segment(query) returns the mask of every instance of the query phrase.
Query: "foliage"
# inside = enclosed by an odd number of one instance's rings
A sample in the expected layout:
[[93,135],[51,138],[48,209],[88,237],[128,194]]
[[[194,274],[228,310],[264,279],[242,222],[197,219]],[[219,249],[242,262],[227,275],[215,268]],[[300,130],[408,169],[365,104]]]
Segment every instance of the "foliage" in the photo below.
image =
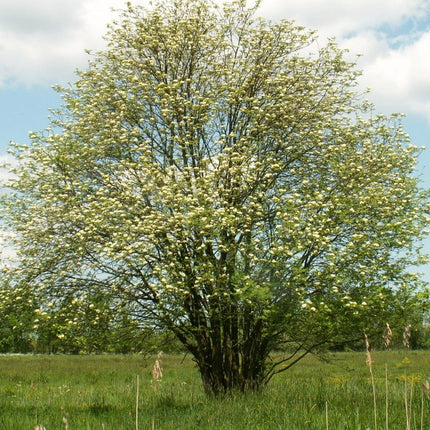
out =
[[[363,332],[381,329],[392,288],[415,289],[420,280],[409,271],[411,265],[423,262],[415,247],[429,221],[427,193],[421,190],[413,173],[419,151],[404,132],[398,116],[374,115],[372,106],[353,91],[359,74],[332,40],[320,48],[313,33],[286,21],[272,23],[255,17],[255,8],[248,8],[245,1],[236,1],[219,8],[202,0],[177,0],[158,3],[150,12],[128,5],[120,21],[109,28],[107,50],[94,55],[87,70],[78,72],[78,81],[69,88],[59,88],[65,102],[45,132],[31,134],[32,147],[11,146],[23,163],[17,168],[4,204],[9,225],[15,232],[21,258],[12,278],[34,289],[42,310],[51,303],[87,303],[90,298],[112,297],[117,305],[125,304],[132,316],[147,326],[170,329],[197,361],[206,392],[216,394],[259,387],[312,351],[361,337]],[[272,349],[281,347],[289,353],[274,364],[266,361]]]
[[28,288],[18,288],[11,289],[4,283],[0,283],[0,353],[13,352],[20,352],[25,353],[31,351],[34,333],[33,324],[35,317],[34,313],[37,306],[34,295]]
[[76,299],[66,297],[60,302],[55,303],[51,301],[43,306],[43,310],[30,288],[13,288],[5,282],[0,287],[0,353],[66,353],[70,354],[107,353],[135,353],[148,354],[162,350],[168,352],[178,352],[182,350],[181,344],[168,332],[151,328],[144,329],[126,308],[114,307],[109,297],[87,297],[86,301],[78,303]]
[[[410,323],[411,329],[410,347],[413,349],[428,349],[430,345],[430,315],[429,311],[430,299],[428,289],[424,289],[418,292],[414,292],[410,288],[402,287],[391,292],[391,296],[387,303],[387,313],[386,320],[391,327],[393,338],[390,347],[396,349],[404,347],[403,337],[405,329]],[[374,338],[372,345],[380,349],[384,348],[381,336]]]

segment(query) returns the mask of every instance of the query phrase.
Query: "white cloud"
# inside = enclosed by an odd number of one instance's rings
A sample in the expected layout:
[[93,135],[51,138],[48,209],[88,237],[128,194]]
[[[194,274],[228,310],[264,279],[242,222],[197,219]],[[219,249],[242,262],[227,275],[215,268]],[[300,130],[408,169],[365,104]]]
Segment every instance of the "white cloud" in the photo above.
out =
[[[28,85],[38,84],[49,85],[56,83],[64,83],[74,79],[74,71],[78,68],[84,68],[88,59],[85,53],[85,49],[99,50],[104,46],[103,36],[107,29],[107,23],[111,21],[115,15],[111,8],[123,9],[125,4],[124,0],[40,0],[36,1],[20,0],[9,1],[5,0],[0,0],[0,86],[12,83]],[[139,3],[145,3],[147,0],[140,0]]]
[[74,70],[73,64],[82,53],[76,38],[76,30],[86,25],[81,14],[84,0],[41,0],[37,1],[17,0],[12,1],[0,0],[0,84],[12,81],[21,84],[52,84],[67,70]]
[[266,17],[281,18],[296,20],[298,24],[319,30],[323,35],[340,36],[386,24],[397,26],[407,19],[415,19],[424,15],[429,8],[430,0],[363,0],[357,1],[335,0],[308,0],[279,2],[279,0],[263,0],[261,9]]
[[379,108],[386,113],[391,112],[401,112],[422,115],[430,122],[430,58],[427,54],[430,43],[430,30],[423,33],[415,40],[396,49],[390,47],[387,39],[374,32],[364,32],[352,38],[343,41],[341,46],[350,48],[351,54],[364,53],[358,62],[359,67],[363,69],[364,73],[360,80],[362,86],[371,88],[371,98]]
[[70,28],[79,24],[81,20],[80,11],[84,0],[46,0],[32,1],[24,0],[4,1],[0,1],[0,27],[6,32],[25,34],[38,35],[45,37],[53,34],[57,37],[62,34],[66,34]]

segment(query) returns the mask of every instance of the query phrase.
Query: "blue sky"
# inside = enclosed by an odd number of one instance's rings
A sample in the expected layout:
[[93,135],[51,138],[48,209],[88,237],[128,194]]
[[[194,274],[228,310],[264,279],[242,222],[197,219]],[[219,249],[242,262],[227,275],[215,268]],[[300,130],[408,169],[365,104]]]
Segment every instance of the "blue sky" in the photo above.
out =
[[[425,186],[430,186],[430,0],[362,0],[354,2],[346,0],[261,0],[260,15],[275,20],[281,18],[294,19],[297,23],[318,31],[323,42],[327,37],[335,37],[342,48],[349,48],[352,59],[357,54],[362,54],[357,66],[364,71],[360,82],[361,88],[371,88],[369,99],[373,101],[377,110],[383,113],[400,112],[407,114],[404,124],[415,146],[428,146],[420,158],[418,170]],[[0,0],[0,161],[8,160],[7,147],[11,140],[23,143],[28,142],[28,132],[41,130],[48,126],[49,108],[57,108],[61,102],[59,95],[52,90],[51,85],[73,83],[75,70],[85,68],[88,60],[85,49],[97,50],[103,49],[106,26],[116,15],[111,8],[120,9],[126,4],[121,0]],[[422,268],[426,275],[426,279],[430,281],[430,264]],[[134,4],[148,5],[150,0],[134,0]],[[426,240],[426,249],[430,253],[430,240]]]

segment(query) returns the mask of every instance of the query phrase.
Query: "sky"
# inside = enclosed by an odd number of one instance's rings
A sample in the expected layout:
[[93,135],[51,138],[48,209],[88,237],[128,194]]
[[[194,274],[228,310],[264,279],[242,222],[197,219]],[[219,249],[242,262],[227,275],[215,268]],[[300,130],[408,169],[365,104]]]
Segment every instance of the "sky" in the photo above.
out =
[[[362,88],[371,88],[369,98],[375,105],[375,110],[385,114],[400,112],[406,114],[404,126],[416,147],[428,146],[421,154],[417,170],[423,182],[423,186],[430,188],[430,0],[262,0],[259,10],[260,15],[275,21],[281,18],[293,20],[298,24],[318,31],[321,43],[334,37],[342,48],[348,49],[351,60],[359,54],[358,68],[364,71],[359,83]],[[7,149],[10,141],[29,143],[28,131],[43,131],[49,124],[49,109],[59,107],[62,99],[51,87],[56,84],[66,86],[74,81],[76,69],[86,69],[89,57],[85,50],[97,51],[104,48],[104,38],[107,24],[118,16],[118,10],[125,8],[125,1],[119,0],[0,0],[0,163],[8,160]],[[149,6],[150,0],[131,0],[132,4]],[[430,282],[430,264],[422,267],[426,279]],[[425,250],[430,253],[430,239],[425,242]]]

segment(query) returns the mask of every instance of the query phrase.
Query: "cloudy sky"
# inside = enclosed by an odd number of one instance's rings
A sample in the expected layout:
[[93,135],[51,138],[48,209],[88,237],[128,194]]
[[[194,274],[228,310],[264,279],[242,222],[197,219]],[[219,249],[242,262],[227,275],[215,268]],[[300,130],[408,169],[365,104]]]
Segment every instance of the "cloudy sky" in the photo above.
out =
[[[358,63],[363,72],[361,85],[372,90],[370,98],[376,105],[376,110],[386,113],[402,112],[407,115],[404,124],[415,145],[429,147],[420,158],[419,171],[425,184],[430,187],[430,65],[430,0],[362,0],[353,2],[349,0],[261,0],[260,15],[276,20],[280,18],[293,19],[299,24],[318,30],[321,40],[334,36],[341,46],[349,49],[352,56],[361,55]],[[59,107],[60,97],[50,88],[54,84],[66,84],[73,81],[75,69],[85,69],[88,59],[85,49],[98,50],[103,48],[106,25],[118,14],[111,9],[122,9],[125,3],[121,0],[0,0],[0,161],[7,159],[7,147],[11,140],[23,143],[28,142],[28,132],[43,130],[48,124],[49,108]],[[149,0],[134,0],[133,4],[149,5]],[[430,281],[430,265],[422,270],[427,271],[426,278]],[[426,246],[430,252],[430,240]]]

